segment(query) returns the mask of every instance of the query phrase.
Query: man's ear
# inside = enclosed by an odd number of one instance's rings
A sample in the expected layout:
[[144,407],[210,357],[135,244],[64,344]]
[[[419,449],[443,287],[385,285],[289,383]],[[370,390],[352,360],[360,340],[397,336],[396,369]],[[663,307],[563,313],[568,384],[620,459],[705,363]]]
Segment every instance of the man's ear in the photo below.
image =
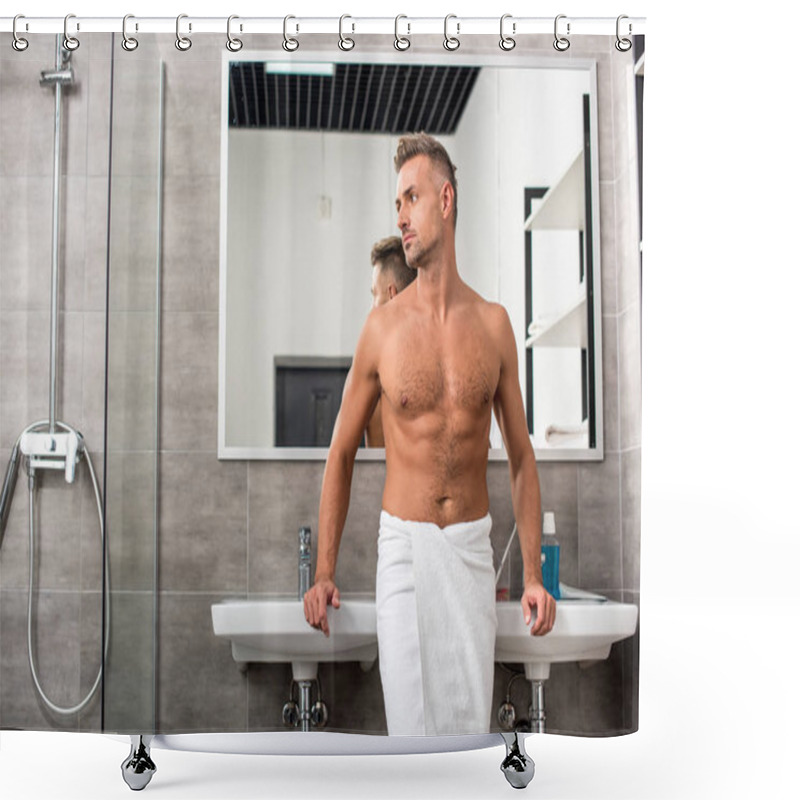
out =
[[390,283],[388,287],[388,291],[389,299],[392,300],[398,293],[395,283]]
[[443,218],[446,219],[452,216],[453,211],[454,195],[453,185],[446,179],[440,191],[440,199]]

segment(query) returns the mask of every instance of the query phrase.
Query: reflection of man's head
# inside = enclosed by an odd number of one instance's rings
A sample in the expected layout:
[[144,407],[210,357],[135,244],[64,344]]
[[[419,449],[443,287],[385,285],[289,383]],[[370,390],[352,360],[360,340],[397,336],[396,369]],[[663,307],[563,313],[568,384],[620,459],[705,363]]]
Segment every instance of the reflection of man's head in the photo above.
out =
[[416,276],[416,271],[407,266],[401,238],[397,236],[391,236],[381,240],[373,246],[371,254],[371,262],[373,266],[372,285],[373,308],[380,306],[392,299],[412,282]]

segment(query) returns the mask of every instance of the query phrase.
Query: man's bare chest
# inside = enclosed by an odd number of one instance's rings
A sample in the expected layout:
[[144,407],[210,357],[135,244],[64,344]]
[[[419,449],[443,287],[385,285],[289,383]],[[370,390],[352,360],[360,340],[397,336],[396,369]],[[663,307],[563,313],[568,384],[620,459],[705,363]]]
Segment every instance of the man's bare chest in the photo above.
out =
[[387,341],[380,360],[380,378],[383,395],[388,405],[398,414],[412,416],[433,412],[447,413],[466,412],[480,413],[491,406],[499,379],[499,359],[491,342],[477,330],[465,328],[437,336],[423,329],[401,332]]

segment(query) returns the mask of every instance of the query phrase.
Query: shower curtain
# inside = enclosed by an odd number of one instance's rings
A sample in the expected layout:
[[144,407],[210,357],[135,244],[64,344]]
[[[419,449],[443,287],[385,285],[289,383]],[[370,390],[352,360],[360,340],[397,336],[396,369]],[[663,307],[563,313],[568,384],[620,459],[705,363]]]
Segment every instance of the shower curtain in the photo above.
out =
[[[639,490],[641,457],[639,187],[642,36],[627,50],[616,35],[572,36],[556,20],[555,34],[520,34],[509,19],[501,34],[465,35],[453,18],[437,34],[409,31],[399,19],[394,33],[364,34],[341,21],[338,35],[298,32],[288,20],[282,33],[246,33],[233,26],[229,37],[180,28],[174,33],[72,33],[81,43],[69,56],[70,82],[62,87],[58,327],[57,414],[79,430],[97,465],[104,504],[100,529],[86,457],[78,460],[74,484],[58,469],[42,469],[30,490],[24,459],[11,498],[0,551],[0,728],[148,733],[291,731],[303,698],[290,664],[234,658],[230,640],[215,634],[211,608],[234,600],[271,600],[298,595],[298,529],[312,528],[312,583],[324,456],[359,332],[371,308],[372,246],[397,232],[392,158],[400,134],[424,129],[448,147],[459,181],[458,263],[461,276],[481,295],[506,307],[517,342],[520,386],[538,462],[543,510],[555,513],[562,584],[590,593],[594,603],[639,604]],[[10,33],[0,36],[0,195],[0,463],[8,464],[21,429],[47,416],[55,89],[43,81],[62,35],[29,33],[25,50],[14,49]],[[553,662],[538,679],[518,661],[498,661],[494,668],[490,731],[533,729],[595,737],[629,733],[638,728],[638,626],[602,656]],[[374,656],[321,664],[308,690],[315,729],[346,733],[388,733],[379,665]],[[374,599],[378,524],[386,469],[382,451],[364,447],[357,461],[336,576],[344,601]],[[498,597],[517,601],[522,591],[522,564],[500,431],[494,426],[487,474]],[[542,221],[548,193],[575,184],[580,199],[550,225]],[[60,705],[89,701],[78,713],[63,715],[47,706],[31,675],[34,662],[42,690]],[[554,320],[576,331],[575,339],[536,340]]]

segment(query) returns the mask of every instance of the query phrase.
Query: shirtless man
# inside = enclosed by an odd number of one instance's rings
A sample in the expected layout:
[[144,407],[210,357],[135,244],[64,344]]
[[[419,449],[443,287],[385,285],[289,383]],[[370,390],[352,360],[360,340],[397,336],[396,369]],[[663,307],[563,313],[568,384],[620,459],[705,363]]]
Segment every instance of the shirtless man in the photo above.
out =
[[[416,277],[416,272],[407,265],[401,239],[396,235],[381,240],[374,245],[371,252],[372,275],[371,290],[373,301],[372,305],[373,309],[393,299],[409,285]],[[379,399],[366,429],[366,447],[385,447],[381,416],[381,404]]]
[[[307,622],[329,636],[327,606],[340,607],[340,597],[334,579],[337,556],[348,507],[354,459],[363,431],[380,397],[386,450],[386,476],[382,502],[381,537],[385,518],[399,524],[424,522],[432,532],[461,531],[460,524],[488,520],[489,498],[486,480],[491,416],[494,410],[507,451],[513,504],[523,558],[524,584],[521,606],[526,625],[535,617],[530,634],[543,636],[553,628],[557,604],[543,587],[540,560],[541,506],[537,468],[526,424],[518,376],[516,346],[508,315],[502,306],[486,301],[462,281],[457,270],[455,252],[457,186],[452,163],[443,147],[426,133],[401,137],[395,159],[397,178],[396,211],[408,265],[417,270],[417,281],[391,302],[372,310],[359,338],[331,442],[321,491],[317,566],[314,586],[305,594],[304,607]],[[491,680],[494,628],[483,638],[492,651],[482,656],[489,664],[483,670],[483,709],[491,704]],[[481,597],[494,620],[494,577],[486,529],[490,576],[485,575]],[[452,611],[472,600],[467,591],[451,597],[442,587],[437,600]],[[390,735],[393,731],[381,636],[380,611],[378,607],[380,662]],[[435,602],[417,615],[421,630],[439,611]],[[379,566],[376,587],[376,608],[381,600],[381,542],[379,538]],[[470,660],[455,651],[449,655],[452,665]],[[444,563],[438,573],[446,580],[452,567]],[[411,699],[391,702],[393,707],[414,705]],[[434,692],[426,691],[413,695],[429,701]],[[439,727],[434,732],[466,733],[474,730],[449,730]],[[395,674],[412,671],[386,664]],[[425,535],[416,541],[426,546],[433,538]],[[481,726],[488,731],[488,712]],[[470,628],[472,616],[460,622]],[[395,623],[410,613],[393,616]],[[394,635],[389,625],[384,638]],[[423,733],[433,731],[426,723]]]

